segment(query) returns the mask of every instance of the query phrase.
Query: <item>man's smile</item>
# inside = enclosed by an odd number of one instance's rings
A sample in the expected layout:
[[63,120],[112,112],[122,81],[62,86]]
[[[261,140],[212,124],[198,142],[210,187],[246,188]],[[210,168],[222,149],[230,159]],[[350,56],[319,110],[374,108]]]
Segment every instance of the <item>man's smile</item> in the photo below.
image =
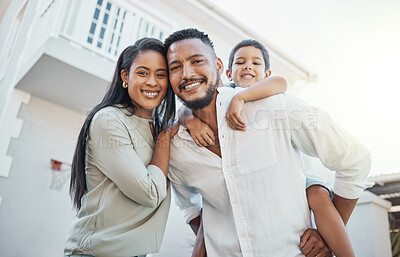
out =
[[180,84],[179,88],[179,92],[183,92],[181,91],[187,92],[191,92],[196,90],[201,87],[201,86],[205,80],[206,79],[200,78],[202,79],[192,79],[188,81],[185,80],[184,82]]

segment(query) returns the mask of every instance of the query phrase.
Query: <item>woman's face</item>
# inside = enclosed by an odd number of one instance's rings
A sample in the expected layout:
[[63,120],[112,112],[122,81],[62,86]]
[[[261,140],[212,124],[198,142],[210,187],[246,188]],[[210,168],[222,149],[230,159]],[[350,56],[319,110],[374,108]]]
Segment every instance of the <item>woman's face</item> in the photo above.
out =
[[163,55],[155,51],[149,50],[139,53],[139,54],[131,65],[129,73],[124,70],[121,73],[121,77],[124,82],[128,84],[127,90],[132,102],[136,107],[136,115],[143,118],[151,119],[153,109],[157,107],[165,97],[168,86],[168,77],[166,60]]

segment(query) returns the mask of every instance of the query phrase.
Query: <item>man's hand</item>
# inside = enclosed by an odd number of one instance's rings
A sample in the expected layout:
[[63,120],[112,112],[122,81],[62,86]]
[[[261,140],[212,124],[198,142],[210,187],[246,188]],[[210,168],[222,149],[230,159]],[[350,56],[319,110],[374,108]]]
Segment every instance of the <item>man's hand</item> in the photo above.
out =
[[300,245],[301,251],[306,257],[331,257],[333,256],[327,245],[319,234],[317,230],[309,228],[308,228],[301,237],[300,241]]

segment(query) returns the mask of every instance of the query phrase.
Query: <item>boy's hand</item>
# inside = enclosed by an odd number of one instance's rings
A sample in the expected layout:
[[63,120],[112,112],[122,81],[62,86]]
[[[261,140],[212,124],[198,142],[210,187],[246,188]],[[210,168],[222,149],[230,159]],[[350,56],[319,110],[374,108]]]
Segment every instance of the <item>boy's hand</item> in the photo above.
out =
[[235,130],[245,131],[246,126],[245,122],[241,119],[240,114],[243,106],[246,101],[239,95],[241,94],[236,94],[232,99],[228,108],[228,110],[226,114],[226,119],[230,127]]
[[178,111],[179,123],[185,126],[189,131],[189,132],[197,146],[202,147],[202,146],[206,147],[207,146],[214,145],[215,141],[215,137],[214,133],[209,126],[193,115],[191,110],[183,105]]
[[197,146],[202,147],[211,146],[209,145],[214,145],[215,141],[215,137],[214,133],[208,125],[199,119],[195,117],[193,119],[187,122],[186,121],[186,126],[189,130],[189,132]]

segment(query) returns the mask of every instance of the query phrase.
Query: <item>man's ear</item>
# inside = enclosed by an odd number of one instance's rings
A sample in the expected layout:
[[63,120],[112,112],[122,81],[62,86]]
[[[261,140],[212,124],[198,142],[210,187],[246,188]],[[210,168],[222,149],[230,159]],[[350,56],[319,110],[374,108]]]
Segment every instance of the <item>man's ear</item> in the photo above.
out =
[[265,73],[265,77],[263,78],[266,78],[270,76],[271,76],[271,70],[267,70]]
[[224,68],[224,66],[222,60],[219,58],[218,57],[216,61],[217,63],[217,69],[220,76],[222,75]]
[[122,69],[121,72],[120,76],[121,76],[122,81],[126,83],[128,82],[128,72],[124,69]]
[[230,70],[228,68],[226,71],[226,75],[231,82],[232,80],[232,75]]

